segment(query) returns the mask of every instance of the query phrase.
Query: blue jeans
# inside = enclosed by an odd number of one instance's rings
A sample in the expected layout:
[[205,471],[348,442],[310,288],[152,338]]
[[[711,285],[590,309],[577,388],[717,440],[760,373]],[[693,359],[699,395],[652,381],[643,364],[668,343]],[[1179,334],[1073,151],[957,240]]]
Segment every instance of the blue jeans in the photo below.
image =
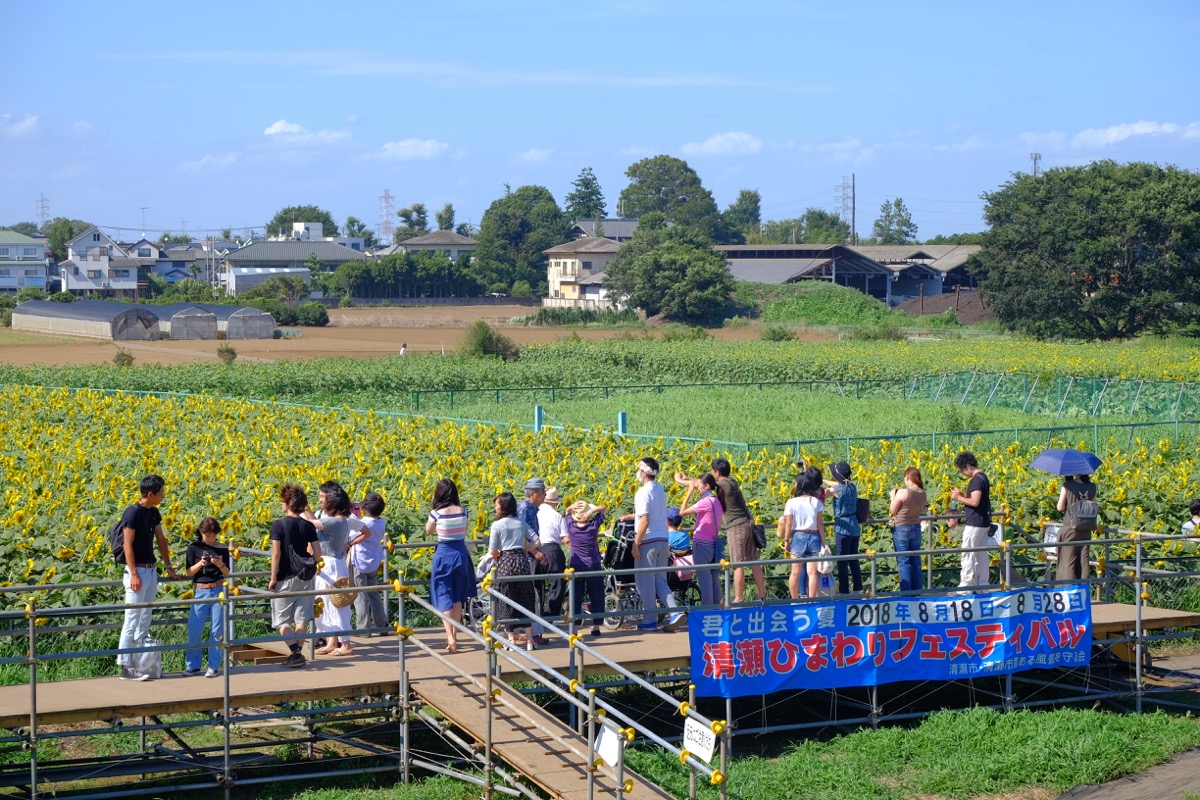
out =
[[[920,590],[923,584],[920,557],[916,555],[897,555],[897,568],[899,576],[899,590],[903,592]],[[900,553],[904,551],[919,550],[923,547],[920,523],[916,524],[902,525],[893,527],[893,544],[895,552]]]
[[[862,591],[863,587],[860,562],[858,559],[837,561],[837,570],[839,589],[840,594],[848,594],[850,590],[850,576],[853,580],[853,588],[856,593]],[[858,553],[860,537],[839,534],[835,536],[836,555],[853,555]]]
[[[793,532],[790,544],[790,554],[792,558],[810,558],[819,555],[822,542],[822,538],[817,532]],[[808,563],[802,565],[799,578],[799,593],[801,597],[808,597]]]
[[[716,569],[697,569],[693,575],[698,584],[702,605],[708,606],[719,603],[721,596],[720,571]],[[717,563],[718,559],[716,553],[719,542],[706,542],[693,540],[693,563],[697,566]]]
[[[662,603],[664,608],[674,608],[678,604],[669,586],[665,571],[654,573],[639,573],[635,575],[635,584],[641,599],[642,607],[645,612],[642,624],[657,624],[657,611],[655,597]],[[653,567],[664,567],[668,565],[668,541],[661,540],[639,546],[641,558],[635,559],[634,568]]]
[[[151,608],[126,608],[119,640],[119,649],[130,650],[140,648],[149,636],[152,612]],[[140,591],[134,592],[130,587],[130,573],[126,567],[123,576],[126,604],[153,602],[157,596],[158,576],[156,567],[135,567],[142,583]],[[117,658],[118,665],[127,667],[137,663],[134,653],[119,654]]]
[[193,591],[196,600],[213,598],[213,602],[194,604],[190,606],[188,621],[188,640],[189,646],[185,654],[185,661],[187,669],[198,670],[202,666],[202,650],[201,645],[205,622],[210,624],[208,656],[208,668],[213,669],[220,669],[222,665],[222,656],[219,644],[223,637],[224,607],[218,598],[225,589],[224,587],[212,587]]

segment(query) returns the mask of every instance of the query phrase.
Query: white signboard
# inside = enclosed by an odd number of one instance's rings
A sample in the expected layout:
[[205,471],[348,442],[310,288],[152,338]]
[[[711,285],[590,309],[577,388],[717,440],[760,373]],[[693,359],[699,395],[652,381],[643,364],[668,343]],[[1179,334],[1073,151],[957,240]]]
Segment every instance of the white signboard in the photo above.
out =
[[608,765],[615,766],[618,762],[625,738],[606,725],[602,725],[600,733],[595,742],[595,753]]
[[683,748],[690,752],[693,756],[707,764],[711,763],[717,738],[710,728],[699,723],[690,718],[685,719]]

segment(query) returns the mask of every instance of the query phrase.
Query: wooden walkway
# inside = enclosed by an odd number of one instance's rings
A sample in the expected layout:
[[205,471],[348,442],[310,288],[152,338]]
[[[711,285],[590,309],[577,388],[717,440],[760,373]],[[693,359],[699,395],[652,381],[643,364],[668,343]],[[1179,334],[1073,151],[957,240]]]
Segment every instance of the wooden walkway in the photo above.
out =
[[[231,707],[236,709],[348,697],[395,695],[399,692],[399,638],[356,639],[354,657],[319,657],[303,669],[289,669],[277,664],[237,665],[229,675]],[[221,710],[224,702],[224,677],[209,679],[170,673],[157,680],[129,683],[114,676],[41,683],[37,687],[38,726],[94,722],[107,723],[123,719]],[[493,715],[493,749],[500,758],[553,797],[574,800],[587,797],[586,761],[571,750],[587,753],[587,740],[518,692],[505,689]],[[486,712],[481,689],[438,660],[410,646],[405,658],[412,690],[422,700],[480,744],[485,741]],[[607,632],[594,643],[606,656],[637,672],[689,667],[687,633]],[[27,728],[30,722],[30,686],[0,686],[0,729]],[[486,653],[481,646],[463,643],[459,653],[447,658],[469,675],[482,676],[486,673]],[[552,669],[566,673],[570,649],[563,640],[533,653]],[[626,769],[626,777],[634,779],[631,798],[670,798],[669,794]],[[529,679],[504,657],[499,658],[502,680]],[[438,648],[444,639],[440,629],[421,629],[415,636]],[[612,781],[597,772],[597,788],[612,794]],[[599,672],[600,665],[594,662],[585,674]]]

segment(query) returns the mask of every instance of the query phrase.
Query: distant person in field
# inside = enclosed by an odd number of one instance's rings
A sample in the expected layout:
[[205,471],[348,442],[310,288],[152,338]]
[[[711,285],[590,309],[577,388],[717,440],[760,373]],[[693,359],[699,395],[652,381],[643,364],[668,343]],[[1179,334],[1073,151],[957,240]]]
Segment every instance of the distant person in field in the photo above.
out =
[[[273,523],[270,534],[271,544],[271,576],[268,586],[269,591],[283,593],[305,591],[314,589],[315,577],[303,578],[296,572],[293,556],[309,556],[321,560],[321,550],[316,530],[313,524],[302,516],[308,507],[308,497],[301,487],[285,483],[279,493],[284,516]],[[298,635],[302,637],[313,617],[314,597],[308,596],[272,598],[272,625],[287,642],[290,652],[284,666],[294,668],[303,668],[307,662],[301,651],[304,638],[288,638]]]
[[[987,476],[979,468],[975,455],[967,450],[956,455],[954,466],[969,482],[965,493],[957,487],[951,488],[951,500],[962,503],[965,508],[962,544],[964,548],[986,547],[988,540],[988,535],[992,520],[992,509],[990,499],[990,483]],[[988,585],[990,581],[989,555],[986,550],[972,552],[962,552],[961,559],[960,586]]]
[[[357,532],[352,531],[349,543],[347,558],[351,576],[357,587],[379,586],[379,570],[385,557],[384,544],[386,521],[382,516],[386,506],[381,494],[370,491],[358,505],[361,526]],[[389,623],[382,594],[378,592],[363,592],[356,596],[353,606],[357,629],[374,628],[378,636],[378,629],[387,627]]]
[[404,343],[403,342],[399,351],[399,355],[402,356],[406,355],[407,351],[407,342]]
[[205,624],[209,625],[208,669],[204,676],[211,678],[219,676],[222,665],[220,643],[224,636],[224,607],[219,599],[225,588],[225,581],[230,573],[230,559],[228,547],[219,543],[220,524],[214,517],[206,517],[198,525],[195,540],[188,546],[185,558],[186,571],[193,583],[193,597],[198,600],[206,599],[212,602],[194,604],[189,607],[188,630],[188,648],[185,653],[185,675],[193,676],[201,674],[203,650],[201,646]]
[[[922,531],[920,517],[926,513],[928,503],[920,470],[910,466],[904,471],[904,486],[892,489],[889,509],[890,521],[892,526],[894,551],[900,553],[922,549]],[[899,590],[903,592],[920,590],[923,584],[920,555],[897,555],[897,569],[899,577]]]
[[1088,474],[1070,476],[1062,485],[1056,508],[1064,514],[1060,527],[1056,581],[1079,581],[1088,579],[1090,563],[1090,544],[1073,544],[1079,542],[1089,542],[1097,528],[1097,516],[1091,512],[1096,509],[1094,504],[1099,489]]
[[[173,566],[159,508],[165,494],[165,482],[162,477],[152,474],[143,478],[140,484],[141,499],[126,509],[119,524],[123,532],[123,551],[117,562],[124,564],[123,575],[126,605],[148,603],[155,601],[158,584],[158,576],[155,545],[170,578],[180,577]],[[130,608],[126,607],[119,642],[119,649],[128,650],[139,648],[149,637],[152,612],[151,608]],[[136,653],[124,653],[117,656],[121,680],[143,681],[149,679],[150,675],[135,668]]]

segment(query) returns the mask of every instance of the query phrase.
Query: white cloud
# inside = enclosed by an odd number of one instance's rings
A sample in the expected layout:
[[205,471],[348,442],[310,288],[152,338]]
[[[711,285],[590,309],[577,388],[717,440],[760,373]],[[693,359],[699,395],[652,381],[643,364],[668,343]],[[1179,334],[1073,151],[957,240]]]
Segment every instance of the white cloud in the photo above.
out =
[[37,126],[39,119],[37,115],[27,114],[20,118],[10,113],[0,114],[0,133],[9,136],[15,137],[24,135],[33,131]]
[[683,154],[689,156],[725,156],[748,155],[756,153],[762,148],[762,140],[748,133],[734,131],[715,135],[702,142],[685,144],[680,148]]
[[207,154],[195,161],[185,162],[181,162],[179,166],[180,171],[187,172],[201,172],[216,169],[224,168],[230,166],[240,158],[240,154],[236,152],[232,152],[221,156]]
[[348,138],[351,134],[347,131],[338,131],[328,130],[310,131],[298,124],[281,119],[266,128],[263,132],[266,136],[276,137],[281,141],[296,144],[327,144]]
[[1172,134],[1180,133],[1182,129],[1179,125],[1172,123],[1160,123],[1144,120],[1132,123],[1125,123],[1103,128],[1086,129],[1077,134],[1072,141],[1074,147],[1100,147],[1116,144],[1136,136]]
[[515,156],[516,160],[528,163],[535,163],[543,161],[550,157],[552,151],[548,149],[536,148],[531,148]]
[[449,148],[449,144],[438,140],[410,138],[401,140],[387,142],[381,147],[380,154],[381,158],[392,160],[427,160],[435,158],[443,153]]

